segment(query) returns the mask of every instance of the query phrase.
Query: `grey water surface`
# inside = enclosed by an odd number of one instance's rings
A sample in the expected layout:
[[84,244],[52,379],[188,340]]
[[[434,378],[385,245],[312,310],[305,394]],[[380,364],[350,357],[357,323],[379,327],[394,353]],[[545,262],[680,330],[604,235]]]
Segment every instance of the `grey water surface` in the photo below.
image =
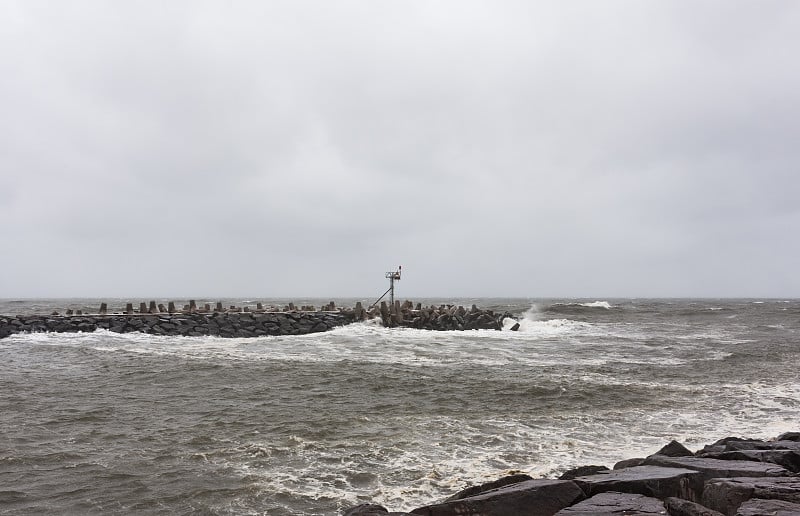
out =
[[[368,501],[399,510],[428,504],[472,483],[486,482],[515,470],[546,477],[581,464],[605,464],[653,452],[673,438],[693,448],[728,435],[768,438],[800,427],[800,300],[600,300],[470,299],[455,302],[512,312],[521,322],[520,331],[433,332],[405,329],[384,329],[372,323],[349,325],[324,334],[266,338],[166,337],[138,334],[20,334],[0,341],[0,514],[336,514],[341,508]],[[96,310],[101,300],[0,300],[1,314],[48,313],[69,307]],[[327,300],[293,300],[298,304],[321,304]],[[125,300],[116,300],[108,309],[121,309]],[[225,300],[242,305],[257,300]]]

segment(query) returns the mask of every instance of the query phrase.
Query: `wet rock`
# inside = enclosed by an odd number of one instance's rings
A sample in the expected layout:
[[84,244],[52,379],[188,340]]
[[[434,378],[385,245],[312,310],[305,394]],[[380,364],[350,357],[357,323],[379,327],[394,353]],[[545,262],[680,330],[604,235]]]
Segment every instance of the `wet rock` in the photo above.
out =
[[800,442],[800,432],[787,432],[782,434],[776,439],[779,441],[789,441]]
[[652,455],[645,460],[646,465],[676,468],[685,468],[701,472],[705,481],[714,478],[747,477],[770,477],[785,476],[791,473],[784,468],[774,464],[735,460],[724,460],[700,457],[669,457],[658,455]]
[[698,503],[674,497],[669,497],[664,500],[664,503],[667,509],[667,513],[671,516],[725,516],[723,514],[708,508]]
[[657,499],[637,494],[606,492],[597,495],[557,512],[555,516],[603,516],[620,515],[630,516],[663,515],[667,512],[664,503]]
[[738,478],[722,478],[712,479],[706,482],[702,497],[702,502],[705,506],[718,511],[729,516],[733,516],[741,505],[745,502],[752,499],[759,499],[780,500],[793,503],[800,503],[800,477],[764,477],[760,478],[750,477],[740,477]]
[[606,466],[588,465],[578,467],[568,470],[562,474],[559,478],[559,480],[571,480],[583,476],[587,476],[609,471],[609,470]]
[[374,504],[361,504],[361,505],[347,509],[342,514],[342,516],[411,516],[410,513],[402,512],[389,512],[385,507]]
[[386,516],[389,511],[385,507],[375,504],[362,504],[346,510],[342,513],[342,516]]
[[590,497],[600,493],[613,491],[634,494],[638,494],[663,499],[667,497],[678,497],[696,501],[701,495],[703,486],[701,473],[687,468],[667,467],[645,465],[611,471],[595,475],[579,477],[574,480],[581,488],[586,495]]
[[613,470],[617,470],[639,466],[644,465],[645,458],[632,458],[630,459],[626,459],[618,462],[613,466]]
[[793,450],[781,450],[783,449],[769,450],[758,449],[754,450],[745,450],[729,451],[718,453],[710,453],[703,456],[723,460],[745,460],[771,463],[779,465],[791,472],[796,473],[800,473],[800,453]]
[[743,503],[736,512],[736,516],[796,516],[800,515],[800,504],[785,501],[773,500],[754,499]]
[[503,477],[495,481],[475,486],[471,486],[460,491],[454,495],[445,500],[448,501],[458,500],[474,496],[483,492],[513,484],[533,479],[532,477],[526,474],[516,474]]
[[736,441],[730,442],[725,445],[724,451],[762,450],[770,450],[779,449],[800,451],[800,442],[789,440],[761,441],[759,440],[746,440],[744,441]]
[[707,453],[716,453],[726,451],[733,449],[728,447],[732,444],[730,443],[745,442],[764,442],[762,441],[758,441],[737,437],[727,437],[717,441],[711,445],[707,445],[696,453],[697,456],[702,456]]
[[659,450],[653,455],[659,455],[671,457],[675,457],[694,456],[694,453],[688,449],[680,443],[674,440],[672,441]]
[[581,501],[585,498],[580,488],[573,481],[547,480],[542,479],[525,481],[483,492],[478,495],[458,500],[444,502],[411,510],[411,514],[427,516],[486,515],[510,515],[551,516],[560,510]]

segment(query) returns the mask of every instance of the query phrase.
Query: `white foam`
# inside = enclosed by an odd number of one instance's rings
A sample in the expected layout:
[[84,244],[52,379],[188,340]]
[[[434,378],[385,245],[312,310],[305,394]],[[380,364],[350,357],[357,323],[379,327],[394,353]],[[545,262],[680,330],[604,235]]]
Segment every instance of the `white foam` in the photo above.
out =
[[544,337],[550,337],[570,333],[579,332],[592,326],[591,324],[567,319],[534,320],[524,317],[518,321],[507,317],[503,322],[503,330],[509,330],[517,321],[520,325],[518,332],[519,333]]
[[583,303],[579,303],[579,306],[594,308],[598,308],[611,309],[612,305],[606,301],[595,301],[593,302]]
[[592,325],[588,323],[563,318],[542,320],[542,315],[537,307],[534,303],[528,310],[524,312],[519,320],[511,318],[507,318],[503,320],[503,330],[509,330],[514,324],[519,323],[519,329],[515,332],[510,332],[508,336],[517,336],[522,335],[522,338],[537,337],[550,337],[562,335],[575,332],[583,332],[592,327]]

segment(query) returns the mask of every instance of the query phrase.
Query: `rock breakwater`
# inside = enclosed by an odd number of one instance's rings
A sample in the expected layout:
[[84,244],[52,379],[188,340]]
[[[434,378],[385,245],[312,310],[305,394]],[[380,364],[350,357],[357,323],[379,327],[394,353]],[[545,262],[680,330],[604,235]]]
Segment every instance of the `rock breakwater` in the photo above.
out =
[[389,515],[448,516],[464,515],[503,516],[523,515],[534,516],[645,515],[696,516],[733,516],[800,515],[800,432],[788,432],[768,441],[732,437],[724,438],[694,453],[674,441],[648,457],[623,460],[616,464],[613,471],[601,466],[583,466],[567,472],[558,479],[534,479],[522,473],[479,486],[471,486],[443,501],[406,512],[391,512],[378,504],[363,504],[343,511],[343,516],[385,516]]
[[405,327],[421,329],[458,331],[480,329],[502,330],[505,319],[514,317],[509,313],[497,313],[491,310],[480,309],[475,304],[469,309],[454,305],[444,305],[423,307],[420,302],[415,305],[409,300],[403,303],[396,301],[393,305],[382,302],[380,307],[375,306],[364,315],[360,306],[355,307],[360,318],[372,318],[379,317],[385,327]]
[[179,310],[173,301],[165,305],[154,301],[139,303],[138,310],[129,302],[121,312],[109,313],[107,303],[102,303],[96,314],[87,314],[80,310],[66,310],[65,314],[0,316],[0,339],[16,333],[51,332],[91,332],[101,329],[119,333],[138,332],[157,335],[189,336],[249,337],[295,335],[327,331],[333,328],[361,321],[377,319],[386,327],[406,327],[431,330],[462,330],[485,329],[501,330],[505,317],[511,317],[509,313],[497,314],[490,310],[482,310],[474,306],[468,310],[461,306],[447,305],[424,307],[419,304],[396,302],[391,308],[384,303],[366,310],[359,301],[353,308],[337,307],[333,301],[319,308],[312,306],[295,306],[293,302],[282,307],[268,306],[259,303],[252,307],[223,306],[221,302],[199,306],[193,299]]
[[187,336],[248,337],[288,335],[296,335],[327,331],[354,321],[352,311],[333,312],[237,313],[200,313],[145,315],[135,314],[51,316],[32,316],[0,317],[0,339],[15,333],[31,332],[91,332],[102,329],[118,333],[138,332],[156,335]]

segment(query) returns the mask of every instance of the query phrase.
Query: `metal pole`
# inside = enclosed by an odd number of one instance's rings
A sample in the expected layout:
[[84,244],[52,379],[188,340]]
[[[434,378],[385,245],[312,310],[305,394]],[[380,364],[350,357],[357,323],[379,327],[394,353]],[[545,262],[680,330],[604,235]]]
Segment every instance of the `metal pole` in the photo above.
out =
[[394,274],[390,275],[390,310],[393,310],[394,304]]

